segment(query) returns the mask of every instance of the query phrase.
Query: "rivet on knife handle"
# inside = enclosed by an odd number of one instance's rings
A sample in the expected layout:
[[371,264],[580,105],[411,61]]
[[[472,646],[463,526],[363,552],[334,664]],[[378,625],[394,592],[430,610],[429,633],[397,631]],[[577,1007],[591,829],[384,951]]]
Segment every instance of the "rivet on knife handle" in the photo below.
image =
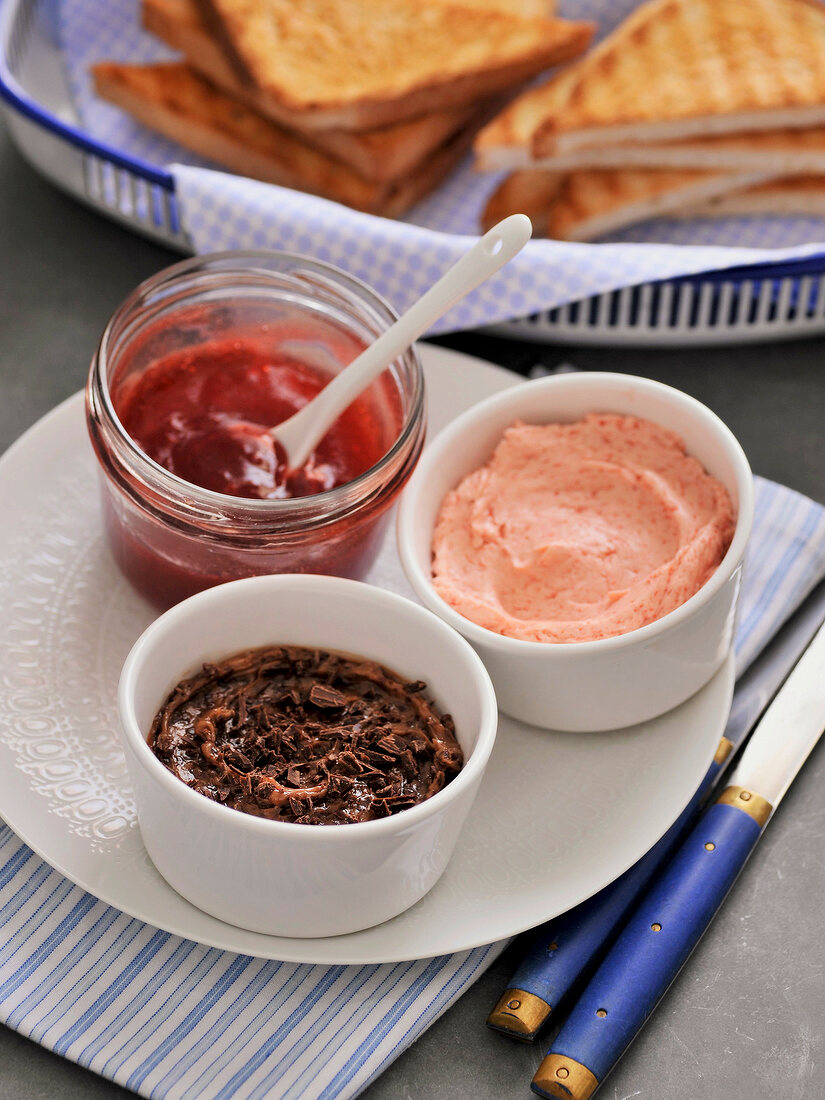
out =
[[766,799],[745,788],[738,786],[728,786],[717,801],[721,804],[731,805],[747,814],[755,820],[761,828],[766,824],[772,812],[772,806]]
[[511,988],[506,990],[488,1017],[487,1024],[493,1029],[503,1031],[515,1039],[522,1038],[530,1042],[549,1016],[553,1007],[539,997],[520,989]]
[[589,1100],[599,1083],[593,1074],[582,1064],[559,1054],[550,1054],[543,1061],[534,1079],[534,1086],[539,1084],[542,1095],[561,1098],[561,1100]]

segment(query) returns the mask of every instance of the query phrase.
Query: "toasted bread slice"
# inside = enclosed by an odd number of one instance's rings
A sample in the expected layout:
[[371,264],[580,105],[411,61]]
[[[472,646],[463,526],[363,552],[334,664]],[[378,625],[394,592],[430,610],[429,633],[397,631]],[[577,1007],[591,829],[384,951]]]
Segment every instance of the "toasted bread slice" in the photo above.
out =
[[137,120],[191,150],[242,175],[316,194],[367,212],[394,218],[434,188],[454,165],[470,143],[471,134],[458,135],[398,184],[369,183],[342,163],[305,144],[301,139],[215,88],[181,62],[146,65],[132,65],[103,62],[92,67],[97,94],[132,114]]
[[583,57],[578,59],[545,83],[529,89],[513,100],[477,135],[474,144],[477,167],[485,171],[511,170],[528,166],[534,159],[532,145],[536,132],[545,121],[555,119],[561,115],[584,66],[596,67],[603,56],[608,59],[613,49],[613,41],[620,28],[627,36],[632,36],[636,27],[644,25],[652,16],[654,9],[665,6],[671,0],[648,0],[628,16],[614,33],[607,36]]
[[632,144],[586,148],[529,162],[530,167],[552,171],[569,171],[584,168],[677,168],[732,171],[754,171],[779,167],[785,175],[816,174],[825,173],[825,125],[806,129],[792,129],[713,135],[708,137],[661,144]]
[[785,128],[802,128],[825,124],[825,6],[810,0],[648,0],[576,67],[576,78],[562,107],[538,125],[531,140],[534,159],[604,144],[665,142],[712,134]]
[[531,166],[533,162],[532,143],[534,133],[544,118],[555,117],[562,109],[572,86],[572,73],[579,63],[575,63],[571,67],[545,83],[527,90],[511,102],[479,132],[474,141],[475,167],[481,171],[511,170]]
[[786,216],[796,215],[825,217],[825,175],[806,175],[774,180],[740,192],[720,196],[684,210],[679,216],[690,217],[718,217],[774,214]]
[[481,217],[481,228],[485,232],[504,218],[515,213],[525,213],[532,222],[534,236],[547,236],[550,211],[559,188],[565,178],[563,174],[538,170],[524,169],[513,173],[504,179],[488,199]]
[[[395,125],[359,133],[337,130],[307,132],[305,141],[338,158],[369,181],[394,181],[416,167],[425,156],[440,146],[453,134],[468,124],[476,111],[476,106],[460,106]],[[142,21],[145,28],[182,53],[191,67],[216,85],[247,104],[263,115],[268,116],[269,97],[239,78],[219,43],[207,29],[195,0],[143,0],[141,7]]]
[[685,218],[767,214],[825,216],[825,175],[811,174],[793,177],[782,177],[747,186],[742,175],[689,171],[584,171],[566,174],[527,168],[508,176],[491,196],[481,220],[484,231],[511,213],[526,212],[534,224],[534,234],[582,242],[651,217]]
[[547,84],[531,89],[513,101],[477,134],[474,144],[475,166],[480,171],[535,169],[551,172],[566,172],[594,168],[661,168],[733,171],[753,171],[781,166],[785,175],[825,173],[825,129],[823,125],[802,129],[783,129],[712,135],[672,142],[605,144],[534,158],[530,148],[533,129],[539,110],[557,110],[570,89],[561,75]]
[[682,170],[584,170],[563,176],[554,194],[547,220],[547,236],[560,240],[587,241],[637,222],[660,216],[669,216],[725,194],[744,190],[772,178],[779,173],[722,173]]
[[481,11],[445,3],[422,5],[420,0],[337,0],[198,0],[199,5],[241,76],[270,98],[269,113],[300,129],[333,128],[356,130],[370,129],[467,103],[517,85],[549,66],[580,53],[590,41],[593,24],[552,19],[524,19],[494,11]]

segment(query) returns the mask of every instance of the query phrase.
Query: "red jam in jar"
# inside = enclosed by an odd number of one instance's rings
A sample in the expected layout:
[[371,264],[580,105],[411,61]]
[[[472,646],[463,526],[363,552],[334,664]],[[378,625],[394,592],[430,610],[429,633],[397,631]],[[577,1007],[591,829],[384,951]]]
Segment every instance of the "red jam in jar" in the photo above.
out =
[[113,393],[114,407],[127,433],[149,457],[180,478],[195,485],[232,496],[272,500],[316,494],[350,482],[376,464],[391,444],[370,398],[359,398],[340,415],[302,469],[289,470],[282,452],[267,429],[282,422],[313,399],[332,377],[297,359],[249,338],[210,343],[169,355],[131,378]]
[[394,320],[395,314],[365,286],[332,267],[283,253],[225,253],[177,264],[139,286],[109,321],[92,364],[87,391],[87,421],[101,476],[104,522],[110,547],[122,571],[143,595],[161,609],[214,584],[259,573],[310,572],[362,578],[380,549],[388,511],[416,464],[424,438],[423,375],[413,348],[386,370],[338,419],[301,470],[289,471],[267,430],[299,409]]

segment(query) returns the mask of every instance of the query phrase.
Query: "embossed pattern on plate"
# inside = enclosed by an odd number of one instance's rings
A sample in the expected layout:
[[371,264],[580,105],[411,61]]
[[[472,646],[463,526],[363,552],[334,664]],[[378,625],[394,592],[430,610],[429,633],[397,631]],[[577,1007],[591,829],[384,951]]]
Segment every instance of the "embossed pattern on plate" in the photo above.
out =
[[[361,963],[401,960],[447,953],[512,935],[578,903],[626,869],[658,839],[689,799],[709,763],[724,726],[732,692],[732,670],[728,664],[701,693],[661,719],[616,733],[564,734],[530,728],[503,717],[496,747],[478,798],[446,873],[427,897],[392,922],[353,935],[320,940],[294,940],[245,932],[205,915],[178,896],[158,875],[143,849],[116,727],[115,693],[121,662],[155,613],[120,576],[106,549],[99,518],[94,460],[84,431],[82,395],[74,396],[43,419],[6,454],[0,464],[0,510],[10,519],[0,532],[0,813],[12,828],[48,862],[96,896],[149,923],[206,944],[258,956],[308,962]],[[454,352],[423,345],[433,431],[474,402],[519,380],[515,375]],[[391,533],[369,580],[407,595],[411,594],[399,566]]]

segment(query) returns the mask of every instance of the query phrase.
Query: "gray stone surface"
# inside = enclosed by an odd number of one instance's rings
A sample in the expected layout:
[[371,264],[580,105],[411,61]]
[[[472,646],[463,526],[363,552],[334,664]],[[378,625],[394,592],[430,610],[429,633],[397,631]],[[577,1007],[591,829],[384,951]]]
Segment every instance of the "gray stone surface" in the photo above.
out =
[[[818,748],[786,799],[713,925],[639,1038],[600,1091],[605,1100],[754,1100],[780,1096],[785,1100],[817,1100],[825,1095],[823,944],[822,906],[825,899],[825,747]],[[50,408],[83,385],[92,349],[112,309],[139,281],[178,257],[98,217],[41,180],[20,158],[0,130],[0,451]],[[761,346],[662,351],[576,349],[520,344],[479,335],[450,337],[441,342],[521,370],[566,359],[586,369],[612,369],[648,375],[684,389],[720,413],[740,439],[756,470],[825,502],[825,466],[823,340]],[[394,1063],[364,1095],[370,1100],[518,1100],[525,1097],[544,1048],[516,1045],[486,1030],[483,1021],[518,960],[518,942],[416,1045]],[[0,1100],[114,1097],[128,1093],[55,1056],[7,1029],[0,1028]]]

